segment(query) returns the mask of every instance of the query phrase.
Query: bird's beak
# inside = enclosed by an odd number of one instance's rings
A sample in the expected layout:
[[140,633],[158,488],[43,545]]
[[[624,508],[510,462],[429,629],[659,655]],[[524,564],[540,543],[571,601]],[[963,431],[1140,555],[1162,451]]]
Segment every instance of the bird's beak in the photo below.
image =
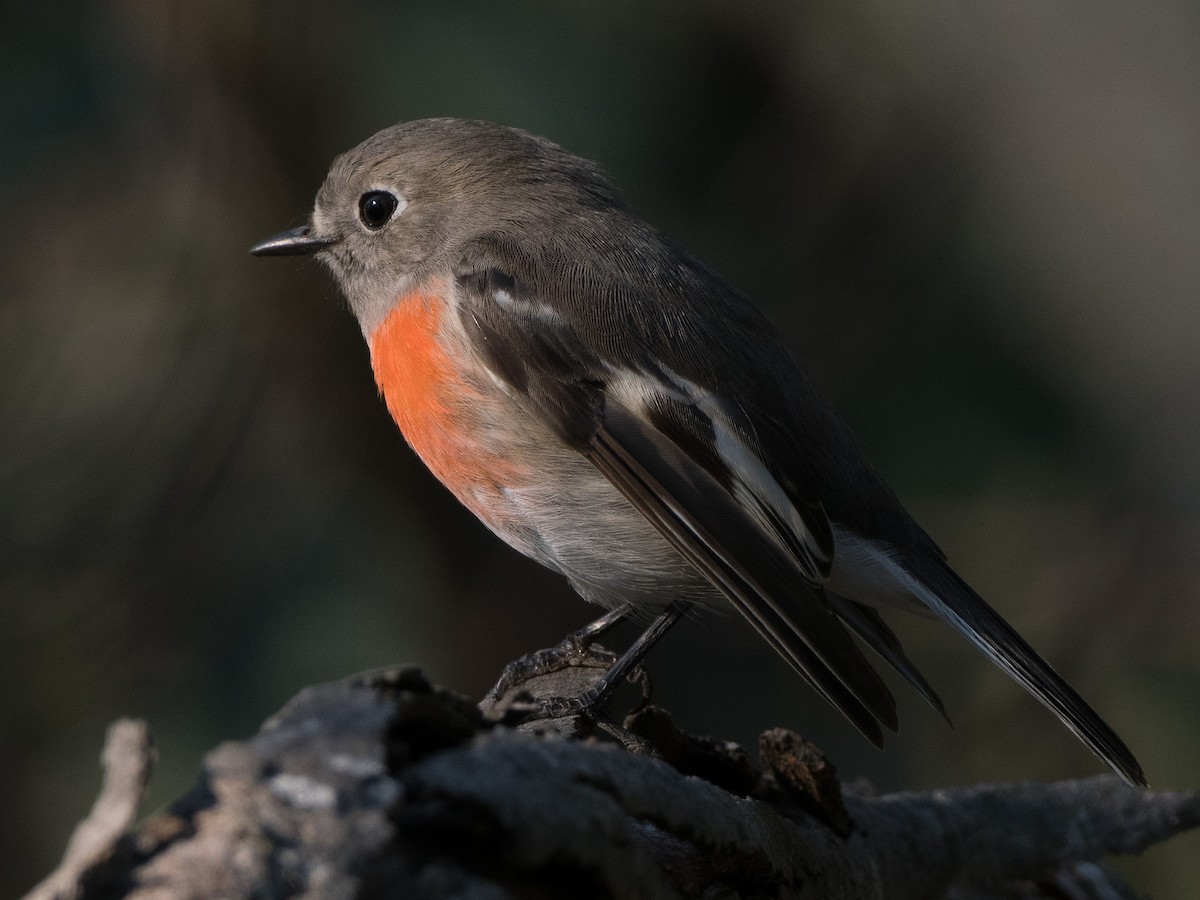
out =
[[252,246],[249,251],[252,255],[259,256],[308,255],[321,251],[335,243],[335,239],[319,237],[313,234],[310,227],[306,225],[277,234]]

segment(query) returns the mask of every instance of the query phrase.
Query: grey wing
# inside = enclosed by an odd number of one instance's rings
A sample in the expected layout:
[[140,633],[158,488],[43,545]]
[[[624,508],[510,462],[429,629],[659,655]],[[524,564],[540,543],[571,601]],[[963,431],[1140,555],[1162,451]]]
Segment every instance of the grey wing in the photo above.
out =
[[[895,701],[843,624],[823,587],[833,553],[831,527],[819,505],[797,505],[776,483],[732,413],[718,407],[699,388],[650,365],[638,371],[607,357],[554,312],[554,305],[499,268],[474,266],[457,276],[463,326],[488,367],[525,406],[596,467],[696,570],[724,595],[769,644],[872,741],[882,743],[880,724],[897,729]],[[868,628],[858,630],[874,643],[881,632]]]

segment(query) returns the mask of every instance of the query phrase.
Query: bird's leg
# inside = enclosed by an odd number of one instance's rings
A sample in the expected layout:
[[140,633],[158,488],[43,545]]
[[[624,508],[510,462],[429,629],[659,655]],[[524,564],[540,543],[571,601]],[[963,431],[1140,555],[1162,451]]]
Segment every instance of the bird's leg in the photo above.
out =
[[611,610],[582,628],[570,634],[554,647],[533,652],[511,662],[504,669],[497,683],[488,693],[487,700],[497,700],[514,687],[538,676],[552,673],[572,664],[577,664],[589,654],[616,662],[616,656],[608,651],[591,648],[597,638],[618,624],[632,612],[632,608],[627,604]]
[[593,641],[629,616],[634,611],[628,603],[606,613],[592,622],[565,638],[563,643],[572,642],[581,647],[587,646]]
[[657,642],[682,616],[684,609],[682,605],[676,603],[671,605],[658,616],[595,685],[574,701],[579,704],[573,711],[585,711],[603,706],[617,687],[638,665],[642,659]]
[[[683,614],[684,608],[679,604],[672,604],[657,617],[634,643],[612,664],[601,678],[590,688],[577,697],[554,697],[542,699],[536,702],[530,711],[529,718],[557,718],[600,708],[609,700],[613,692],[638,665],[643,657]],[[603,619],[583,631],[588,632],[593,626],[600,625],[599,632],[605,631],[621,617],[602,625]],[[594,638],[596,633],[590,633],[587,638]],[[565,643],[576,636],[572,635]]]

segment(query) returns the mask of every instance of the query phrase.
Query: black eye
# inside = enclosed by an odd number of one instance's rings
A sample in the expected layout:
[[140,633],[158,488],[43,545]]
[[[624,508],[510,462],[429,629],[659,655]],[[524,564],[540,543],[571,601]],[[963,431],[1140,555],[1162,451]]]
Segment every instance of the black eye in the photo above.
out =
[[359,204],[360,217],[364,225],[369,229],[376,230],[385,225],[393,215],[398,205],[397,198],[391,193],[384,191],[371,191],[361,196]]

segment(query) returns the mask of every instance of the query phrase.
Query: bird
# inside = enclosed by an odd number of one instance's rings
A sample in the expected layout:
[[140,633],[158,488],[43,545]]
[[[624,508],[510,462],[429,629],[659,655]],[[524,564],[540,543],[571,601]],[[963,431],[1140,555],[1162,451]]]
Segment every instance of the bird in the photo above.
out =
[[895,699],[864,650],[869,647],[944,715],[942,702],[905,652],[881,611],[901,610],[942,619],[1050,710],[1127,784],[1145,786],[1143,770],[1124,742],[1061,676],[951,568],[944,555],[867,461],[853,436],[771,321],[750,299],[674,240],[637,215],[598,165],[525,130],[483,121],[432,117],[386,128],[334,160],[307,223],[257,243],[249,251],[256,256],[313,255],[330,270],[362,329],[380,396],[413,451],[458,500],[511,547],[563,575],[580,596],[607,611],[581,635],[593,636],[626,618],[650,619],[650,626],[589,697],[597,701],[685,612],[734,609],[814,689],[876,746],[899,727]]

